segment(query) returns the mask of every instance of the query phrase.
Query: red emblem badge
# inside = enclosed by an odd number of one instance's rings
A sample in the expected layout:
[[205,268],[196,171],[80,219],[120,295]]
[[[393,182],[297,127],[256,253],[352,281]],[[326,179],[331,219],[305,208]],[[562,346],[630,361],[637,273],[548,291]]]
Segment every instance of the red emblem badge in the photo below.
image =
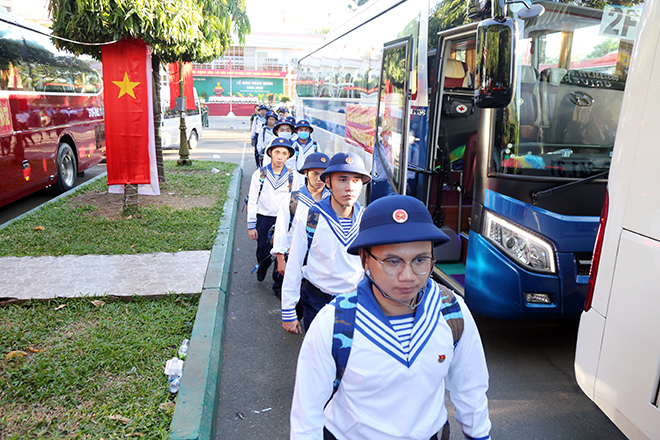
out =
[[406,211],[402,209],[398,209],[394,211],[393,216],[394,221],[398,223],[403,223],[407,221],[408,217],[408,215]]
[[345,161],[347,164],[351,164],[353,163],[353,159],[351,157],[347,157]]
[[439,355],[438,362],[441,363],[445,361],[446,357],[445,355]]
[[326,158],[324,157],[322,157],[320,158],[321,162],[326,162]]

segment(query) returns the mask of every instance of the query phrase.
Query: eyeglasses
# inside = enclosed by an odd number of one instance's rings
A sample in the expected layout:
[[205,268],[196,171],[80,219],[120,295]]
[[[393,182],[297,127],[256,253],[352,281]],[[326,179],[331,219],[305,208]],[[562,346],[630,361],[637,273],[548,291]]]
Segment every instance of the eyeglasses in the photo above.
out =
[[418,257],[409,262],[397,257],[392,257],[381,260],[375,256],[369,251],[366,252],[379,263],[386,274],[393,276],[398,276],[404,269],[406,265],[410,265],[413,272],[417,275],[427,275],[430,271],[432,266],[433,258],[428,256],[424,257]]

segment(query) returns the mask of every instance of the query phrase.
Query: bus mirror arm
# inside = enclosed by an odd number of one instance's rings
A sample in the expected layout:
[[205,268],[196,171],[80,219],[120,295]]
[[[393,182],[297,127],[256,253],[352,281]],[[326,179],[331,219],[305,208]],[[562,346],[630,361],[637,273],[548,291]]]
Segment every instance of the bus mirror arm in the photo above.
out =
[[531,196],[533,205],[536,206],[538,202],[542,200],[571,189],[576,186],[595,180],[599,178],[604,177],[609,173],[609,170],[588,177],[544,190],[532,192]]
[[530,5],[524,0],[513,0],[507,1],[504,4],[509,5],[518,3],[522,3],[527,9],[522,9],[517,13],[518,17],[522,20],[529,20],[541,16],[545,12],[545,8],[541,5],[537,4]]

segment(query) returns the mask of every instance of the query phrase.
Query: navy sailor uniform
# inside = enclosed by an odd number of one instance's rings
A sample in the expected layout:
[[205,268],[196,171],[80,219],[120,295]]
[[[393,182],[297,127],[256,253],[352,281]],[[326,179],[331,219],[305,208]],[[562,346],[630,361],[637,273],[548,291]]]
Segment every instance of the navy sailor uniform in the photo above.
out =
[[365,277],[357,287],[357,307],[352,347],[339,388],[326,406],[332,394],[336,368],[332,353],[335,301],[347,299],[341,295],[320,311],[305,336],[299,356],[291,415],[290,439],[295,440],[322,440],[324,427],[338,440],[370,439],[389,440],[429,440],[447,423],[447,410],[445,406],[445,389],[449,391],[458,422],[466,439],[488,440],[491,426],[487,404],[488,374],[482,345],[475,322],[462,298],[456,295],[464,320],[464,330],[455,347],[451,328],[441,313],[442,293],[433,279],[428,280],[422,300],[415,312],[409,342],[402,341],[374,297],[370,281]]
[[[303,278],[312,285],[311,289],[327,296],[354,291],[364,274],[359,256],[348,254],[347,250],[359,232],[359,226],[364,210],[358,202],[353,207],[352,224],[349,230],[345,231],[331,205],[331,197],[326,197],[310,207],[306,217],[297,216],[294,220],[290,251],[282,289],[282,321],[293,321],[297,319],[295,311],[296,305],[301,297],[301,283]],[[309,249],[307,225],[309,216],[319,216]],[[306,308],[305,327],[312,323]],[[327,297],[325,301],[326,304],[331,297]]]

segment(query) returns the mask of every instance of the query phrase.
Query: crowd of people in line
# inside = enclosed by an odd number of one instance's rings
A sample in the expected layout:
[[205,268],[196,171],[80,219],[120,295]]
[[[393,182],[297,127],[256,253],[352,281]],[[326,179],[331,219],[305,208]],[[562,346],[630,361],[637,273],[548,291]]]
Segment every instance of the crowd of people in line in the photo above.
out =
[[449,239],[433,222],[424,204],[411,196],[392,195],[379,198],[364,209],[358,199],[371,178],[360,155],[348,150],[329,157],[312,138],[314,129],[306,119],[296,120],[283,109],[276,113],[261,105],[252,119],[251,136],[257,170],[252,174],[247,203],[247,225],[249,237],[257,242],[255,273],[261,283],[274,261],[272,290],[281,299],[282,327],[292,334],[306,334],[299,355],[291,415],[291,439],[305,439],[439,439],[450,438],[444,390],[448,390],[460,425],[466,439],[489,439],[490,423],[487,400],[488,374],[481,340],[473,319],[462,298],[430,278],[435,261],[434,248]]

